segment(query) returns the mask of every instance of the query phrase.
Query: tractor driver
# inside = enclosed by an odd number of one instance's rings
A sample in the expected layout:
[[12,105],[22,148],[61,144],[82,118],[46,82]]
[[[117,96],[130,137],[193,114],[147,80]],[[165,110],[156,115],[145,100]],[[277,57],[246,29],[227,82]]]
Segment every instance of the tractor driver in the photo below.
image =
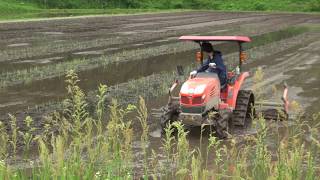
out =
[[220,81],[221,87],[224,87],[227,81],[227,72],[226,67],[223,62],[222,55],[220,51],[215,51],[213,48],[212,44],[207,42],[203,42],[201,46],[202,47],[202,51],[207,53],[208,54],[208,58],[207,59],[199,69],[191,72],[190,75],[191,77],[195,77],[197,73],[202,72],[208,72],[217,73],[218,76]]

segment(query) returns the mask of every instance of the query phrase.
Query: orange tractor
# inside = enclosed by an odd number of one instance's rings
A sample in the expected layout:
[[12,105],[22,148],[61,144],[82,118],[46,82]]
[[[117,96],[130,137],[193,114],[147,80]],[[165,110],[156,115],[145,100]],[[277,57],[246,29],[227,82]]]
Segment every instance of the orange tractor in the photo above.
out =
[[[216,73],[206,72],[197,73],[195,77],[189,77],[182,85],[178,97],[173,97],[173,91],[177,86],[180,83],[176,80],[169,91],[169,100],[167,105],[162,110],[160,121],[162,128],[165,128],[168,123],[175,121],[180,121],[187,126],[202,126],[204,125],[213,127],[217,136],[221,138],[227,137],[229,124],[236,126],[244,126],[250,122],[256,115],[256,106],[278,106],[278,109],[274,108],[265,109],[261,112],[265,113],[265,117],[270,119],[283,118],[288,118],[288,110],[287,87],[285,87],[284,93],[282,99],[283,103],[275,103],[267,102],[256,104],[254,93],[250,90],[246,90],[242,89],[244,83],[249,76],[249,72],[243,72],[242,67],[246,57],[243,48],[243,44],[251,41],[249,37],[241,36],[181,36],[179,40],[194,41],[200,45],[200,50],[197,54],[197,60],[203,65],[203,53],[201,49],[203,43],[213,41],[217,41],[236,42],[239,46],[239,65],[234,70],[227,73],[227,84],[223,87],[221,87],[219,79]],[[279,114],[279,108],[282,113]]]

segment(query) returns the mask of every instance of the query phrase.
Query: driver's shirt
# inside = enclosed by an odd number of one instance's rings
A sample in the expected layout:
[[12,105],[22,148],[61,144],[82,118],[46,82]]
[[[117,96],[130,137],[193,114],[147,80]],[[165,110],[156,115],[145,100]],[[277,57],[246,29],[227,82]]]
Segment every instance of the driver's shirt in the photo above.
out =
[[[225,84],[227,81],[227,72],[226,67],[223,62],[222,55],[220,51],[214,51],[214,56],[212,60],[209,56],[208,58],[203,64],[197,71],[198,73],[201,72],[208,72],[217,73],[219,78],[220,82],[221,85],[225,85]],[[209,63],[214,63],[216,64],[216,68],[213,68],[209,67]]]

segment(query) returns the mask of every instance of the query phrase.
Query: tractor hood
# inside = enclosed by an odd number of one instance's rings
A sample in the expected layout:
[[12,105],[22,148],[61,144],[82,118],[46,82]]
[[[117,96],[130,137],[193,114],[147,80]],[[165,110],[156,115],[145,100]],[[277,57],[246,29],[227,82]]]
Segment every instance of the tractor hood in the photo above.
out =
[[196,78],[188,79],[182,86],[180,93],[180,98],[181,112],[186,113],[196,113],[200,114],[204,113],[213,109],[217,109],[219,104],[220,96],[220,83],[219,79],[217,75],[213,73],[198,73]]
[[220,89],[220,83],[218,78],[214,77],[209,77],[211,78],[205,77],[206,78],[199,77],[195,77],[195,78],[187,80],[183,85],[180,92],[180,95],[189,96],[201,96],[205,94],[209,93],[214,89]]

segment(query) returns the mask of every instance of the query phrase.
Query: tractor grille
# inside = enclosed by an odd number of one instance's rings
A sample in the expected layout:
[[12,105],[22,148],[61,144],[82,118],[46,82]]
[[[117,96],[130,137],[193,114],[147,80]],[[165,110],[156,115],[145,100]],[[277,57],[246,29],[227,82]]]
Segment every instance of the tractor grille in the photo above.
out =
[[[192,97],[185,96],[181,96],[181,103],[184,104],[194,104],[192,105],[198,104],[202,104],[202,98],[200,97],[195,97],[191,99],[189,99]],[[190,101],[191,100],[191,103]]]
[[202,104],[202,98],[200,97],[196,97],[192,99],[192,104]]
[[181,96],[181,103],[185,104],[189,104],[189,98],[186,96]]
[[199,114],[200,113],[204,113],[205,109],[205,106],[197,106],[191,107],[181,106],[181,111],[184,113],[195,113]]

